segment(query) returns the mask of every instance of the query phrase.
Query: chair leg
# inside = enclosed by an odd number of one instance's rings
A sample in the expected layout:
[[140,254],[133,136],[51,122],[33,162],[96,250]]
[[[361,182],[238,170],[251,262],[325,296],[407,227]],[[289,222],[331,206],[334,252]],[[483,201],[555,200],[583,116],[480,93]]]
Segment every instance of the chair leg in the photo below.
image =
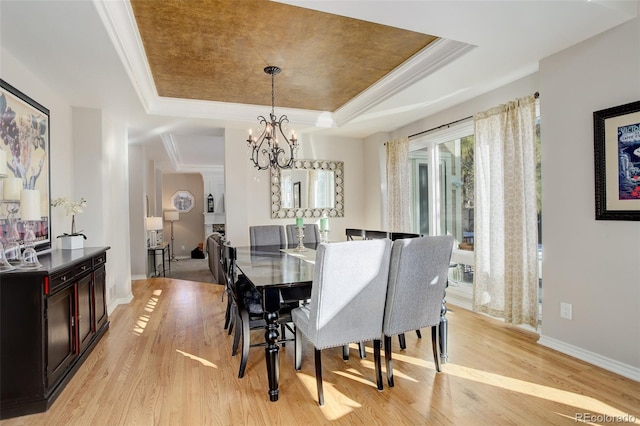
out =
[[418,338],[421,339],[422,337],[420,329],[416,329],[415,331]]
[[227,300],[227,306],[225,314],[225,318],[224,329],[226,330],[228,327],[230,323],[231,318],[231,297],[228,297]]
[[433,326],[435,327],[431,327],[432,333],[432,341],[434,360],[437,372],[441,372],[441,367],[439,353],[438,331],[439,331],[437,326]]
[[323,383],[322,374],[321,349],[314,348],[315,352],[315,357],[316,379],[317,385],[318,401],[320,406],[324,406]]
[[285,347],[286,339],[286,327],[284,323],[282,323],[280,324],[281,328],[281,346],[284,347]]
[[384,339],[384,345],[386,365],[387,372],[388,382],[389,387],[394,387],[393,369],[392,362],[392,340],[391,336],[386,336],[385,334]]
[[242,351],[238,377],[242,378],[244,375],[248,359],[250,344],[250,333],[249,316],[246,311],[242,311],[241,313],[242,339]]
[[360,342],[358,343],[359,347],[359,354],[361,359],[367,358],[366,357],[366,353],[365,346],[364,342]]
[[295,332],[294,345],[295,349],[294,352],[294,364],[295,370],[299,371],[301,368],[302,359],[301,350],[301,345],[302,335],[298,327],[296,327]]
[[406,342],[404,333],[402,333],[398,335],[398,336],[400,348],[401,350],[405,350],[406,348]]
[[230,309],[230,321],[228,327],[228,335],[231,335],[233,331],[234,326],[237,321],[236,322],[237,316],[236,318],[237,312],[237,307],[233,304]]
[[373,341],[374,351],[374,360],[376,376],[376,381],[378,390],[383,390],[382,374],[381,367],[381,342],[378,338]]
[[235,312],[233,317],[232,322],[236,324],[232,349],[232,356],[236,356],[241,336],[241,332],[242,328],[240,324],[237,323],[242,321],[241,320],[240,316],[239,318],[239,313]]
[[348,361],[349,359],[349,345],[343,345],[343,359],[344,361]]

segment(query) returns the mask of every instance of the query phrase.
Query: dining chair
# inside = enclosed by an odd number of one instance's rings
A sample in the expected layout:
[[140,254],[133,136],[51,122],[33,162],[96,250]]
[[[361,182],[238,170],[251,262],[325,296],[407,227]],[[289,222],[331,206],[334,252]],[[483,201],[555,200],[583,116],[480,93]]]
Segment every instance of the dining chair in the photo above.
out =
[[383,389],[380,354],[380,343],[388,277],[391,240],[340,242],[318,245],[310,302],[292,311],[292,316],[295,327],[295,370],[301,369],[301,347],[303,335],[314,345],[317,390],[319,406],[324,404],[321,357],[322,349],[341,346],[353,342],[373,341],[376,381],[378,389]]
[[436,371],[441,372],[439,356],[438,333],[442,303],[448,279],[448,272],[453,244],[453,236],[431,236],[409,239],[400,239],[393,242],[391,254],[388,284],[383,324],[384,345],[388,383],[390,387],[394,387],[392,360],[391,336],[426,327],[431,327],[433,354]]
[[422,237],[423,235],[422,234],[414,233],[394,232],[390,232],[389,234],[389,238],[393,241],[398,240],[396,239],[415,238]]
[[249,226],[250,240],[250,245],[253,246],[274,245],[282,248],[286,247],[285,227],[281,225],[261,225],[257,226]]
[[235,289],[235,281],[238,277],[232,272],[232,263],[235,262],[235,250],[236,249],[227,244],[225,244],[220,247],[220,268],[224,280],[225,290],[223,294],[227,296],[227,303],[225,317],[224,329],[228,329],[229,336],[233,332],[233,328],[237,317],[237,307]]
[[345,230],[346,238],[349,242],[355,239],[357,240],[361,240],[365,238],[364,231],[365,233],[365,231],[361,229],[347,228]]
[[[320,239],[319,228],[317,224],[304,224],[304,234],[303,243],[314,244],[319,243]],[[298,244],[298,231],[296,225],[292,224],[287,224],[286,227],[287,241],[290,246]]]
[[369,230],[365,230],[364,233],[364,238],[369,240],[374,239],[380,239],[389,238],[389,233],[385,231]]
[[[417,238],[422,237],[422,234],[415,233],[393,232],[389,232],[389,238],[393,241],[400,239],[413,238]],[[406,349],[406,341],[405,334],[401,332],[398,337],[400,347],[402,350]],[[416,329],[415,331],[418,338],[422,338],[420,329]]]

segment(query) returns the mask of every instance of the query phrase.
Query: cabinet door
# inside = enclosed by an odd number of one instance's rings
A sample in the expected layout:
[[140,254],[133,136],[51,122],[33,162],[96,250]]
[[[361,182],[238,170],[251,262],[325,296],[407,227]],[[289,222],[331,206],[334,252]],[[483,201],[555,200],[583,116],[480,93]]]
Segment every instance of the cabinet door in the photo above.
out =
[[67,370],[75,358],[75,349],[74,304],[74,287],[71,286],[64,289],[47,298],[46,305],[47,325],[47,387],[51,388],[57,381]]
[[106,322],[107,318],[106,293],[106,278],[105,267],[103,265],[94,271],[94,285],[95,315],[96,331]]
[[78,292],[78,315],[77,322],[79,345],[79,351],[81,354],[92,338],[94,329],[92,319],[92,307],[93,305],[91,281],[91,275],[89,274],[79,280],[77,284]]

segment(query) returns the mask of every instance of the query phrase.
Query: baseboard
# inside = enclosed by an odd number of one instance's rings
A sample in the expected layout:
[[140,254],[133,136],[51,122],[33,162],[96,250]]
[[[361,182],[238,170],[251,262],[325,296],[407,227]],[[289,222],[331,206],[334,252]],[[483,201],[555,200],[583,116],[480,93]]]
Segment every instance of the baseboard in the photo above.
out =
[[118,306],[122,304],[129,304],[133,299],[133,293],[128,293],[130,294],[126,297],[122,298],[118,298],[110,300],[107,307],[107,312],[110,316],[117,307]]
[[640,369],[600,355],[549,337],[541,336],[537,343],[558,351],[607,370],[636,381],[640,382]]

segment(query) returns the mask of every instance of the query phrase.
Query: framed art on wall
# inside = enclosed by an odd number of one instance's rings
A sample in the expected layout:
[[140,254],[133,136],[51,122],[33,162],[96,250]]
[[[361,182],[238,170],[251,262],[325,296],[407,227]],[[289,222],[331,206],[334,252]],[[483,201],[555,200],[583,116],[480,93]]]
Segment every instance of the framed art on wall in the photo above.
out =
[[16,242],[22,247],[24,242],[25,230],[24,218],[27,216],[35,234],[35,250],[40,251],[51,247],[50,207],[50,123],[49,110],[5,81],[0,78],[0,185],[2,186],[0,212],[0,226],[2,237],[8,241]]
[[640,101],[593,112],[594,126],[595,193],[596,220],[624,220],[635,221],[640,220]]

